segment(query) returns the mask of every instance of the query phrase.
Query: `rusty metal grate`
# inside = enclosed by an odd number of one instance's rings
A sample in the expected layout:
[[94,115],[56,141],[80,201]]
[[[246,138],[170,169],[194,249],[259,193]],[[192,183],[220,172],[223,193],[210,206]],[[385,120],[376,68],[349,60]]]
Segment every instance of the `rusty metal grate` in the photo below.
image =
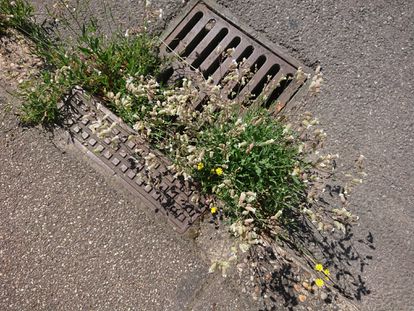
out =
[[[113,175],[118,176],[128,190],[139,199],[145,201],[154,211],[163,213],[176,228],[178,232],[184,233],[188,228],[205,210],[202,199],[196,204],[190,200],[196,186],[180,178],[175,178],[173,173],[167,167],[172,164],[166,157],[156,150],[151,149],[146,142],[139,138],[136,132],[95,99],[86,97],[82,90],[74,89],[70,98],[68,117],[64,124],[70,134],[73,143],[101,167],[105,168]],[[138,149],[140,154],[146,154],[153,153],[157,158],[157,165],[154,170],[150,171],[146,168],[144,158],[136,153]],[[98,119],[106,121],[106,127],[111,130],[103,137],[98,137],[93,125],[98,123]]]
[[[199,70],[206,79],[210,76],[216,85],[228,74],[231,65],[234,60],[239,62],[245,59],[245,65],[252,70],[253,76],[248,77],[245,84],[235,81],[227,87],[224,95],[231,99],[248,94],[253,98],[260,96],[265,99],[264,104],[268,109],[275,101],[284,106],[291,99],[305,82],[292,79],[300,66],[306,72],[310,72],[307,68],[272,44],[271,43],[263,44],[263,40],[258,41],[257,37],[250,35],[245,26],[241,30],[240,24],[227,12],[223,15],[224,9],[209,1],[195,1],[189,7],[188,11],[180,18],[174,24],[162,37],[163,43],[160,49],[162,55],[167,56],[178,55],[192,66],[187,66],[183,75],[188,75],[190,71]],[[174,62],[168,76],[172,76],[174,71],[183,67]],[[221,52],[231,48],[235,49],[231,56],[226,56]]]
[[[162,38],[165,44],[161,46],[161,55],[180,55],[192,67],[184,67],[183,75],[192,75],[196,69],[203,74],[206,79],[210,76],[216,85],[228,74],[230,66],[234,60],[238,62],[245,59],[245,64],[254,70],[254,74],[248,77],[246,85],[234,80],[224,95],[230,99],[249,93],[254,97],[266,96],[267,100],[264,104],[268,107],[275,101],[279,102],[278,108],[285,105],[303,85],[304,81],[298,82],[293,78],[298,68],[302,67],[306,73],[311,71],[270,43],[259,42],[256,36],[249,35],[248,27],[244,26],[242,31],[239,23],[227,11],[224,17],[223,10],[207,0],[202,1],[193,1],[181,18],[177,19]],[[145,201],[154,211],[163,213],[179,232],[183,233],[206,209],[204,198],[197,203],[191,203],[196,186],[176,177],[168,168],[172,164],[164,155],[150,147],[147,142],[139,138],[137,133],[95,99],[87,97],[81,89],[74,89],[70,97],[69,113],[65,125],[74,145],[100,166],[119,179],[129,191],[139,199]],[[155,154],[159,162],[153,171],[148,171],[142,154]],[[99,137],[93,127],[104,119],[110,130],[105,137]],[[224,51],[234,47],[234,52],[230,57],[216,51],[220,48]],[[168,75],[172,76],[182,66],[176,61]],[[203,103],[201,98],[195,105]]]

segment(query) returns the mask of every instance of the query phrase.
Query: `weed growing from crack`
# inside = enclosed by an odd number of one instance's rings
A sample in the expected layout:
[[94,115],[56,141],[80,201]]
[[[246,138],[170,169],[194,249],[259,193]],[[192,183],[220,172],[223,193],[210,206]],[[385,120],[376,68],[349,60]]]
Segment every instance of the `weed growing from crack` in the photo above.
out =
[[[45,69],[40,72],[40,78],[23,84],[21,94],[24,100],[22,121],[33,124],[58,122],[59,113],[54,103],[64,97],[74,86],[79,86],[95,96],[102,97],[109,91],[124,93],[126,83],[125,78],[131,75],[157,75],[161,62],[157,54],[157,48],[155,40],[145,33],[126,35],[120,32],[114,33],[112,37],[108,37],[100,33],[96,22],[93,18],[81,25],[72,12],[76,11],[63,4],[62,5],[77,22],[79,27],[78,31],[70,27],[74,36],[71,43],[59,37],[59,33],[49,33],[47,29],[37,25],[34,21],[33,9],[29,3],[23,0],[15,1],[8,1],[2,0],[0,7],[0,30],[15,29],[27,36],[34,44],[34,52],[45,62]],[[127,121],[132,118],[127,111],[113,106],[114,111]],[[54,21],[68,26],[70,23],[60,14]]]

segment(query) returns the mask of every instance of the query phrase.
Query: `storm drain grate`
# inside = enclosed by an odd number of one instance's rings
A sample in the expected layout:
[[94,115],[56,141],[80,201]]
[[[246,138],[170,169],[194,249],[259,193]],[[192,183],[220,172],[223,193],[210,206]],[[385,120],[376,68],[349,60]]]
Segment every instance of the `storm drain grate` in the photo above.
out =
[[[277,112],[291,99],[304,83],[293,78],[300,66],[306,74],[308,69],[270,43],[260,43],[256,37],[241,29],[229,13],[224,16],[216,5],[206,1],[196,1],[188,5],[188,11],[172,25],[163,37],[163,44],[159,52],[164,55],[178,55],[191,65],[182,67],[182,62],[173,62],[173,66],[167,75],[172,76],[176,74],[186,76],[194,74],[195,70],[201,72],[207,80],[210,76],[214,84],[219,84],[227,75],[233,62],[239,62],[245,59],[244,64],[253,70],[253,74],[246,77],[246,83],[231,81],[224,91],[224,95],[231,99],[249,94],[253,97],[261,96],[268,99],[264,102],[268,109],[273,102],[278,102]],[[194,200],[198,195],[196,186],[184,180],[168,169],[172,163],[160,152],[151,148],[137,133],[95,99],[87,97],[81,89],[74,89],[65,106],[69,111],[64,125],[68,132],[74,145],[100,166],[118,178],[129,191],[139,199],[145,202],[157,212],[162,212],[181,234],[206,210],[205,201],[202,197]],[[151,154],[157,160],[150,172],[145,162],[145,157]],[[231,56],[221,53],[229,49],[235,49]],[[195,105],[203,103],[201,98]]]
[[[180,178],[174,177],[174,173],[167,168],[172,164],[166,157],[156,150],[151,149],[146,142],[137,136],[137,133],[95,99],[90,99],[85,96],[82,90],[74,89],[70,99],[68,117],[64,124],[70,134],[75,146],[81,150],[100,166],[108,170],[112,174],[118,176],[128,190],[139,199],[144,201],[157,212],[163,213],[176,228],[178,232],[183,233],[205,210],[202,199],[197,203],[192,203],[192,197],[196,189],[194,185]],[[155,170],[148,171],[144,157],[151,153],[156,156]]]
[[[213,3],[205,1],[196,1],[189,5],[189,10],[179,19],[175,23],[163,37],[163,43],[160,49],[162,55],[167,56],[180,55],[191,67],[187,66],[183,73],[175,76],[188,75],[190,71],[199,70],[206,79],[211,78],[214,84],[218,84],[228,74],[234,60],[239,63],[245,59],[244,66],[251,69],[253,75],[245,78],[245,83],[234,81],[226,86],[224,95],[232,99],[250,94],[253,99],[259,96],[265,98],[264,105],[268,108],[275,102],[279,103],[279,108],[289,102],[305,81],[297,81],[293,78],[300,66],[307,73],[307,68],[272,44],[265,45],[261,43],[253,36],[236,25],[235,18],[228,13],[224,17],[222,9]],[[179,71],[183,67],[176,61],[168,75],[173,76],[174,71]],[[226,56],[223,52],[229,49],[235,49],[231,56]],[[249,28],[243,25],[244,29]]]

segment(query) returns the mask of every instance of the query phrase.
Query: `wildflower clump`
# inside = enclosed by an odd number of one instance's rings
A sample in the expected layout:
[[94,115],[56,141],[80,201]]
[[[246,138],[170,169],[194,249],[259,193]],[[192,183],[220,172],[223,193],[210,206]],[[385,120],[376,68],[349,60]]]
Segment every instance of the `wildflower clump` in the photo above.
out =
[[[260,107],[244,107],[239,101],[222,95],[222,87],[214,85],[210,79],[204,80],[201,75],[191,78],[184,78],[176,85],[164,88],[151,76],[136,75],[126,78],[125,93],[118,96],[108,96],[111,100],[111,106],[122,107],[131,111],[129,119],[135,129],[142,137],[169,156],[175,162],[170,168],[187,180],[193,180],[200,186],[199,191],[208,197],[213,206],[219,206],[228,221],[232,223],[239,221],[250,230],[268,230],[276,225],[290,226],[298,213],[300,203],[306,200],[305,187],[302,177],[305,166],[300,150],[296,140],[281,121],[271,115],[267,109]],[[194,104],[200,102],[200,93],[208,94],[201,109]]]
[[322,271],[323,271],[323,265],[321,264],[316,264],[315,266],[315,270],[319,272]]
[[315,280],[315,284],[318,285],[316,286],[320,288],[324,286],[325,283],[322,279],[318,278],[316,279]]
[[197,170],[200,171],[204,168],[204,164],[201,162],[200,161],[197,165]]
[[[324,279],[329,281],[330,271],[328,268],[324,268],[324,267],[322,264],[318,263],[314,266],[314,270],[318,272],[323,275]],[[324,282],[323,278],[320,277],[315,279],[315,285],[320,288],[324,286],[325,285],[325,281]]]
[[223,169],[220,167],[219,167],[214,170],[215,174],[217,174],[219,176],[223,175]]
[[283,220],[283,215],[290,215],[297,207],[304,196],[304,185],[297,176],[291,174],[299,161],[297,147],[284,137],[282,125],[263,110],[248,111],[243,117],[233,114],[224,122],[206,129],[198,137],[200,152],[203,156],[203,162],[211,166],[211,170],[193,171],[194,178],[200,182],[204,192],[214,194],[216,198],[224,203],[224,211],[233,221],[244,220],[252,227],[265,227],[273,222],[269,218],[279,213],[279,221]]

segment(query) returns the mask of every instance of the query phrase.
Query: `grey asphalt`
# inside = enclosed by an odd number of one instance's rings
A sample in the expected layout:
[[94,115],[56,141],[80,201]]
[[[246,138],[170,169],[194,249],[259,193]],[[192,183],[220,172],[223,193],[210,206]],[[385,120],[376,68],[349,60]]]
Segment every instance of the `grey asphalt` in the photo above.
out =
[[414,148],[414,83],[411,76],[414,71],[414,1],[315,1],[265,0],[257,1],[241,0],[219,1],[243,21],[272,41],[285,47],[295,56],[310,65],[321,64],[325,80],[319,100],[313,101],[305,107],[319,117],[328,134],[328,149],[339,153],[345,166],[349,165],[362,153],[367,159],[367,180],[352,196],[352,210],[360,216],[360,225],[356,229],[356,240],[361,239],[372,233],[375,250],[358,245],[361,253],[373,256],[363,275],[370,294],[362,298],[360,305],[361,310],[414,310],[412,290],[414,283],[414,168],[413,164]]
[[[242,293],[237,278],[222,278],[220,274],[209,274],[208,270],[217,250],[230,242],[227,233],[221,231],[221,237],[208,234],[203,239],[195,239],[194,231],[180,236],[160,216],[121,188],[111,176],[102,174],[76,150],[63,142],[53,131],[20,125],[16,114],[21,102],[9,93],[15,91],[17,82],[36,66],[37,60],[31,57],[25,44],[2,36],[0,43],[0,310],[32,311],[37,310],[210,310],[256,310],[249,296]],[[200,228],[200,238],[205,230],[216,230],[209,224]]]
[[224,279],[218,274],[208,274],[210,262],[202,249],[189,237],[180,236],[157,216],[148,212],[148,207],[130,198],[126,192],[113,190],[116,185],[88,165],[86,160],[55,146],[49,132],[34,128],[26,129],[19,126],[16,116],[8,109],[11,98],[0,91],[0,164],[0,310],[178,310],[211,310],[215,306],[221,310],[254,310],[250,301],[242,296],[239,289],[232,280]]
[[[342,165],[349,166],[362,153],[367,159],[367,179],[352,195],[352,210],[360,216],[360,224],[355,230],[355,241],[372,235],[375,249],[359,244],[355,245],[361,254],[373,256],[362,276],[370,293],[357,303],[362,310],[413,310],[414,262],[413,234],[414,206],[414,171],[413,167],[414,145],[414,86],[411,76],[414,71],[414,1],[319,1],[229,0],[218,1],[242,21],[273,42],[284,46],[293,55],[310,66],[321,65],[325,80],[320,97],[307,103],[303,109],[311,110],[321,121],[328,134],[327,149],[341,156]],[[13,307],[9,310],[32,310],[34,305],[53,302],[55,297],[69,297],[70,301],[56,301],[55,309],[63,309],[71,303],[89,301],[91,309],[101,302],[103,310],[115,306],[141,305],[141,310],[168,310],[191,305],[191,298],[186,294],[206,285],[200,279],[206,272],[206,266],[189,245],[140,209],[133,209],[122,194],[112,193],[111,186],[100,176],[69,155],[63,155],[35,130],[13,129],[15,138],[9,150],[0,149],[1,172],[0,177],[2,205],[1,232],[8,253],[2,253],[2,266],[12,267],[10,271],[3,272],[2,295]],[[136,24],[141,11],[137,1],[124,0],[111,3],[115,19],[122,23]],[[183,4],[179,1],[153,1],[164,8],[165,21],[179,13]],[[229,306],[227,310],[244,310],[248,307]],[[169,263],[176,260],[177,270],[171,269]],[[148,266],[155,267],[156,272],[150,274]],[[59,177],[51,177],[49,172],[57,172]],[[118,253],[121,246],[126,247],[123,254]],[[35,1],[41,8],[44,1]],[[97,5],[95,10],[102,11],[102,6]],[[164,285],[160,295],[158,287]]]

